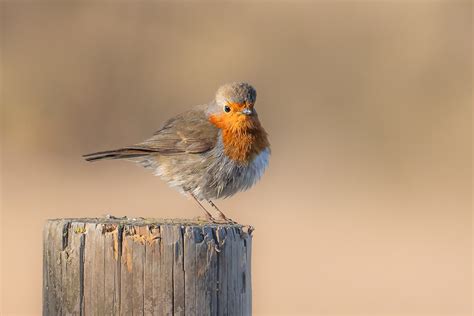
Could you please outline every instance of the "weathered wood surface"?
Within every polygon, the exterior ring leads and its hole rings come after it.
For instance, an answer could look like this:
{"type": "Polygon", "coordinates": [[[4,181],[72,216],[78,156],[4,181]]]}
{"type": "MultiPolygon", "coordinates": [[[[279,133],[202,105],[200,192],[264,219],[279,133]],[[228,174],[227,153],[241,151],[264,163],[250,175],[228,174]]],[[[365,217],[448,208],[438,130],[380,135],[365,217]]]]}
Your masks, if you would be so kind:
{"type": "Polygon", "coordinates": [[[56,219],[47,221],[44,230],[43,281],[43,315],[247,315],[251,315],[251,228],[240,225],[224,225],[182,220],[161,220],[114,218],[93,219],[56,219]]]}

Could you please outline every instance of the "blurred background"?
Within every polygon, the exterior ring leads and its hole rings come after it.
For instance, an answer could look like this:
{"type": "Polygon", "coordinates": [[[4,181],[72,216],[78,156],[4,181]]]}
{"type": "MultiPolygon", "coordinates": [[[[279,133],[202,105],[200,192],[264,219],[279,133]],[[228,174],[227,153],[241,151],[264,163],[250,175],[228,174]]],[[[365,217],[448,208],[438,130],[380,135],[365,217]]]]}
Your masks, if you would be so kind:
{"type": "Polygon", "coordinates": [[[339,1],[239,3],[201,2],[63,2],[3,1],[0,5],[2,94],[1,99],[1,315],[39,315],[41,311],[42,265],[42,226],[47,218],[99,216],[106,214],[151,217],[193,217],[201,214],[193,202],[180,195],[146,170],[127,162],[109,161],[92,164],[82,161],[81,154],[128,145],[149,137],[166,119],[194,105],[209,102],[220,84],[237,80],[249,81],[258,89],[257,109],[271,140],[273,153],[270,166],[262,180],[251,190],[219,203],[229,216],[243,223],[254,225],[253,282],[255,315],[471,315],[472,289],[471,139],[472,99],[472,1],[339,1]]]}

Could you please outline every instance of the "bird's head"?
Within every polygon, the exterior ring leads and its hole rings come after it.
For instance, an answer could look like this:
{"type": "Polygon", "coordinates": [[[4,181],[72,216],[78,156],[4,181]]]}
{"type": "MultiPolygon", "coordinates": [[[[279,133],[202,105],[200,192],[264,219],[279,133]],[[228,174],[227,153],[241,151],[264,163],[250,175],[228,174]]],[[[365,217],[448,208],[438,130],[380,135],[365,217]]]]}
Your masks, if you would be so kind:
{"type": "Polygon", "coordinates": [[[223,129],[238,130],[252,128],[256,127],[258,121],[258,117],[255,109],[256,95],[256,91],[250,84],[243,82],[236,82],[223,85],[217,90],[214,102],[209,106],[208,111],[209,117],[212,123],[218,127],[223,129]]]}
{"type": "Polygon", "coordinates": [[[260,123],[255,109],[256,91],[250,84],[241,82],[222,85],[217,91],[215,99],[208,108],[207,111],[210,122],[222,131],[222,139],[225,153],[229,158],[242,164],[247,164],[265,149],[269,148],[269,143],[267,138],[267,134],[260,123]]]}

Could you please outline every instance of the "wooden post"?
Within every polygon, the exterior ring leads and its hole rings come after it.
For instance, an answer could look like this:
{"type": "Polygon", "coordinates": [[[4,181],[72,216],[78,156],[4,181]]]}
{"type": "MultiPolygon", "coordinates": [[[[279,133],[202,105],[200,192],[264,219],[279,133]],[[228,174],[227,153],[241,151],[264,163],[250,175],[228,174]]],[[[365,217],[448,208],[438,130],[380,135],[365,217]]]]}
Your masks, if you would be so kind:
{"type": "Polygon", "coordinates": [[[113,218],[94,219],[49,219],[44,228],[43,277],[43,315],[251,315],[251,228],[240,225],[224,225],[184,220],[160,220],[113,218]]]}

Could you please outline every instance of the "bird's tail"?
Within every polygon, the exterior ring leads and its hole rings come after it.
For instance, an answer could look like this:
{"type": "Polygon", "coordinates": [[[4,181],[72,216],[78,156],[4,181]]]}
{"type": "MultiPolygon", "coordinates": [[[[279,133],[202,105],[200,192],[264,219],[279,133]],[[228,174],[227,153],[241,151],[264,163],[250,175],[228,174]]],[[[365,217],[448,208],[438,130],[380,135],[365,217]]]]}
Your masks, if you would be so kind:
{"type": "Polygon", "coordinates": [[[147,156],[151,154],[156,151],[140,148],[122,148],[120,149],[112,150],[97,152],[89,154],[83,155],[86,161],[93,161],[107,159],[132,159],[147,156]]]}

